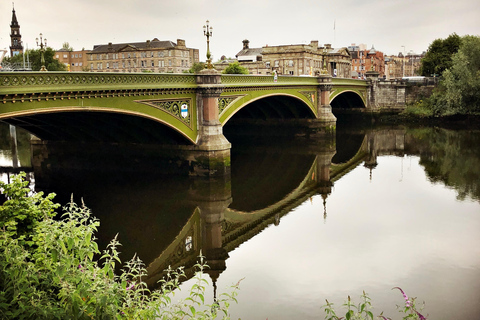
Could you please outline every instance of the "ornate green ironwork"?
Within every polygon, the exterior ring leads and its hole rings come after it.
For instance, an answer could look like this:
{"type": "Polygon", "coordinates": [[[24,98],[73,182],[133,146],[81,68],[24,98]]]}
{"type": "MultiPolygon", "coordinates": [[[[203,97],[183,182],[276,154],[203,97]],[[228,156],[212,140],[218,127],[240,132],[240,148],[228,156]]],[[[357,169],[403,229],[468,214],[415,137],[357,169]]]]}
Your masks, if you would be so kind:
{"type": "Polygon", "coordinates": [[[164,111],[172,115],[187,125],[191,128],[191,99],[182,99],[180,100],[149,100],[137,101],[145,104],[150,105],[156,108],[164,111]],[[187,108],[186,116],[182,116],[182,106],[186,106],[187,108]]]}
{"type": "Polygon", "coordinates": [[[218,98],[218,104],[219,114],[221,114],[226,108],[229,104],[231,104],[234,100],[238,98],[238,97],[234,96],[236,97],[224,97],[218,98]]]}
{"type": "Polygon", "coordinates": [[[315,104],[315,98],[316,92],[314,91],[298,91],[302,94],[307,98],[309,102],[311,102],[314,106],[315,104]]]}

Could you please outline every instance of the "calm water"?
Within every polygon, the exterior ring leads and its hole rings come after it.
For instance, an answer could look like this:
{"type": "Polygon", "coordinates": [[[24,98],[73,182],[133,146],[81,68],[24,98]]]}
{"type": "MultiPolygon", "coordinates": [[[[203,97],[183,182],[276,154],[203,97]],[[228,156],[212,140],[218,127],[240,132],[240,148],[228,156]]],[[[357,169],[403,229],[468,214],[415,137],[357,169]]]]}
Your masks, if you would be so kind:
{"type": "MultiPolygon", "coordinates": [[[[426,303],[424,312],[431,319],[477,319],[480,309],[480,131],[457,131],[434,128],[405,129],[399,128],[356,130],[339,128],[335,148],[298,144],[289,147],[269,145],[257,148],[251,145],[232,144],[232,180],[212,183],[176,177],[166,177],[132,155],[125,165],[96,152],[79,160],[78,154],[50,153],[47,159],[28,161],[19,141],[19,163],[36,164],[32,177],[38,190],[55,191],[59,202],[66,202],[72,193],[77,201],[82,197],[101,222],[99,241],[103,247],[118,232],[125,260],[137,252],[146,263],[153,276],[166,265],[192,264],[200,249],[212,258],[210,277],[215,278],[219,293],[243,277],[237,305],[231,307],[232,319],[324,319],[321,307],[327,299],[339,306],[349,295],[357,301],[364,289],[372,298],[375,316],[382,312],[395,320],[402,318],[394,306],[403,302],[402,295],[391,287],[400,286],[410,295],[426,303]],[[92,166],[101,158],[104,166],[92,166]]],[[[10,171],[12,150],[7,129],[2,129],[1,159],[4,172],[10,171]]],[[[208,289],[210,302],[215,291],[211,285],[208,289]]],[[[189,279],[181,287],[192,286],[189,279]]]]}

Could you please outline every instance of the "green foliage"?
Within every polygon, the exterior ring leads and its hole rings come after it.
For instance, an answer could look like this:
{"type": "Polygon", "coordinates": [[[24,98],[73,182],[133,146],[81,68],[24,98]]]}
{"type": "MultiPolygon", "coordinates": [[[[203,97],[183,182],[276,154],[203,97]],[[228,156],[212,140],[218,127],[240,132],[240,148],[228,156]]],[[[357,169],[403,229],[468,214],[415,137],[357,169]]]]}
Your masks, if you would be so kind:
{"type": "Polygon", "coordinates": [[[444,114],[480,114],[480,37],[476,36],[466,36],[462,38],[462,43],[458,52],[452,57],[452,66],[443,73],[444,80],[441,82],[444,89],[441,95],[437,102],[442,109],[438,110],[444,114]]]}
{"type": "Polygon", "coordinates": [[[187,71],[184,71],[184,73],[197,73],[205,69],[205,63],[201,62],[197,63],[194,63],[192,67],[187,71]]]}
{"type": "Polygon", "coordinates": [[[440,76],[447,69],[452,66],[452,55],[458,51],[461,41],[461,39],[456,33],[452,33],[448,38],[444,39],[436,39],[431,43],[425,56],[422,60],[420,70],[421,75],[430,77],[434,75],[440,76]]]}
{"type": "Polygon", "coordinates": [[[236,300],[238,284],[232,287],[232,293],[224,295],[212,305],[206,305],[203,300],[207,281],[203,277],[203,271],[206,266],[205,258],[200,255],[200,261],[197,265],[196,282],[190,292],[190,297],[177,303],[172,303],[172,297],[180,282],[185,275],[183,269],[167,270],[167,276],[160,283],[160,289],[151,292],[142,280],[147,275],[143,262],[136,256],[126,263],[120,276],[115,274],[115,268],[120,262],[118,248],[120,244],[115,237],[104,251],[99,261],[94,258],[100,254],[95,236],[100,221],[92,217],[89,209],[71,202],[63,208],[64,212],[62,219],[52,219],[53,209],[58,206],[51,202],[53,194],[45,198],[40,194],[30,193],[23,174],[13,178],[11,184],[0,183],[1,188],[8,199],[1,208],[0,263],[0,319],[186,319],[205,319],[228,318],[229,303],[236,300]]]}
{"type": "Polygon", "coordinates": [[[242,66],[237,61],[233,63],[230,63],[228,67],[222,72],[225,74],[249,74],[249,73],[248,69],[242,66]]]}
{"type": "Polygon", "coordinates": [[[62,49],[64,49],[68,51],[73,51],[73,47],[70,46],[68,42],[64,42],[62,45],[62,49]]]}
{"type": "MultiPolygon", "coordinates": [[[[374,315],[372,311],[373,307],[372,308],[371,300],[367,294],[364,291],[361,297],[361,302],[357,304],[354,303],[349,296],[346,302],[342,306],[346,311],[345,316],[338,316],[334,308],[334,304],[326,300],[326,304],[321,308],[325,311],[325,320],[338,320],[342,319],[351,320],[374,320],[374,315]]],[[[403,295],[405,301],[403,307],[397,305],[398,312],[405,314],[402,319],[405,320],[409,319],[414,320],[426,320],[426,318],[420,313],[424,306],[421,307],[420,311],[417,310],[416,302],[416,298],[409,298],[401,288],[396,287],[392,289],[399,289],[403,295]]],[[[390,319],[392,318],[384,317],[383,312],[376,318],[386,320],[390,319]]]]}
{"type": "MultiPolygon", "coordinates": [[[[54,58],[55,52],[51,47],[47,47],[44,53],[45,65],[48,71],[66,71],[67,67],[62,63],[58,60],[54,58]]],[[[41,53],[39,49],[37,50],[27,50],[24,54],[26,55],[25,60],[27,62],[27,54],[29,62],[30,60],[32,71],[39,71],[41,67],[41,53]]],[[[14,64],[23,65],[23,55],[19,54],[12,57],[5,58],[5,61],[14,64]]]]}

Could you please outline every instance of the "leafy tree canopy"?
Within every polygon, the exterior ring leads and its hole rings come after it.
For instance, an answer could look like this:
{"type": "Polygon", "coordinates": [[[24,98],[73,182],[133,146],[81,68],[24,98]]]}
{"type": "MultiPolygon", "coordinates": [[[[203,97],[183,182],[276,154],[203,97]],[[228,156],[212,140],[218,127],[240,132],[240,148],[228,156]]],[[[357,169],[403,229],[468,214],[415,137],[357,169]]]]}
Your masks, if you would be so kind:
{"type": "Polygon", "coordinates": [[[70,46],[68,42],[64,42],[62,46],[62,49],[64,49],[69,51],[73,51],[73,47],[70,46]]]}
{"type": "MultiPolygon", "coordinates": [[[[66,71],[66,66],[58,60],[54,58],[55,56],[55,52],[51,47],[47,47],[44,53],[45,65],[48,71],[66,71]]],[[[41,67],[41,54],[40,49],[36,50],[28,50],[24,53],[28,58],[24,59],[30,61],[32,70],[35,71],[39,71],[41,67]]],[[[23,65],[23,55],[19,54],[12,57],[5,58],[6,61],[12,64],[23,65]]]]}
{"type": "Polygon", "coordinates": [[[222,72],[225,74],[249,74],[249,73],[248,69],[242,66],[237,61],[233,63],[230,63],[228,67],[222,72]]]}
{"type": "Polygon", "coordinates": [[[425,56],[422,60],[420,70],[421,75],[430,77],[434,75],[440,76],[447,69],[452,66],[452,55],[457,52],[460,46],[461,42],[461,38],[456,33],[452,33],[448,38],[444,39],[436,39],[431,43],[425,56]]]}
{"type": "Polygon", "coordinates": [[[444,89],[440,101],[447,113],[476,114],[480,114],[480,37],[476,36],[464,36],[462,40],[460,48],[457,53],[452,56],[452,66],[443,73],[444,78],[442,85],[444,89]]]}
{"type": "Polygon", "coordinates": [[[197,63],[194,63],[192,67],[187,71],[184,72],[186,73],[197,73],[205,69],[205,63],[201,62],[197,63]]]}

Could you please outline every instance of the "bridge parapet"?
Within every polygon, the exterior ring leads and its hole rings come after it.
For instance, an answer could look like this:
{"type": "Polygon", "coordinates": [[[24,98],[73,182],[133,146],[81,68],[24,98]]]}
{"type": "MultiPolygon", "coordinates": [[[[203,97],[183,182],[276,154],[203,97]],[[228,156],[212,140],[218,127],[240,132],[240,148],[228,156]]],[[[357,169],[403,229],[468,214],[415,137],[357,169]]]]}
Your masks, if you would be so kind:
{"type": "Polygon", "coordinates": [[[35,93],[85,91],[118,90],[134,90],[184,88],[197,88],[195,76],[192,74],[159,74],[105,73],[77,72],[74,73],[62,72],[2,72],[0,75],[0,87],[3,94],[24,94],[35,93]]]}

